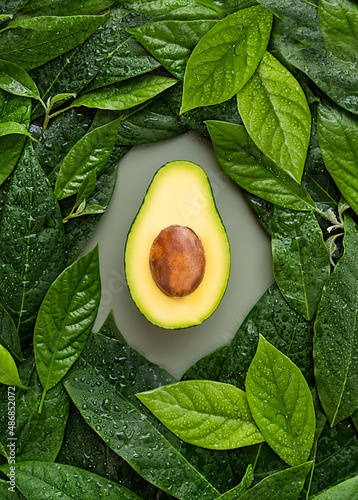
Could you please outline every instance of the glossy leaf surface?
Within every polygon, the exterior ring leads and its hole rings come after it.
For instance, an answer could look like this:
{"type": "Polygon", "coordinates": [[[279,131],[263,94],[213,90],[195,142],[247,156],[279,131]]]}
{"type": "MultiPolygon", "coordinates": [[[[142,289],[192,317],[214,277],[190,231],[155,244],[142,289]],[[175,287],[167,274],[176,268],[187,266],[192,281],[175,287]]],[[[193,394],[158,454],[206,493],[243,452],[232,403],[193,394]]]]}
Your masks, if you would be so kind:
{"type": "Polygon", "coordinates": [[[296,210],[310,210],[314,208],[314,204],[306,189],[298,184],[288,175],[262,154],[247,133],[243,126],[219,121],[208,121],[206,122],[218,161],[225,172],[244,189],[270,202],[285,208],[296,210]]]}
{"type": "Polygon", "coordinates": [[[315,415],[312,398],[308,385],[299,369],[284,355],[262,337],[260,336],[256,354],[250,365],[246,378],[246,389],[247,397],[252,414],[256,423],[268,444],[291,466],[299,465],[308,458],[313,442],[315,427],[315,415]]]}
{"type": "Polygon", "coordinates": [[[0,383],[2,384],[14,386],[22,388],[27,389],[27,387],[23,385],[20,379],[16,365],[14,360],[9,352],[0,343],[0,383]]]}
{"type": "Polygon", "coordinates": [[[358,290],[357,286],[358,260],[357,252],[358,238],[358,230],[354,222],[348,217],[344,218],[344,256],[340,260],[326,285],[318,311],[315,323],[314,351],[315,373],[320,400],[327,416],[332,426],[351,415],[358,407],[358,376],[357,327],[356,323],[358,290]]]}
{"type": "Polygon", "coordinates": [[[247,131],[260,150],[300,184],[302,176],[310,138],[311,117],[306,98],[299,84],[292,74],[268,52],[266,52],[253,76],[237,95],[239,111],[247,131]]]}
{"type": "Polygon", "coordinates": [[[217,499],[220,500],[235,500],[241,497],[241,495],[247,491],[250,487],[252,483],[253,479],[253,471],[252,466],[253,465],[249,464],[245,473],[241,481],[237,486],[226,492],[217,499]]]}
{"type": "Polygon", "coordinates": [[[21,67],[8,61],[4,61],[0,60],[0,88],[12,94],[37,99],[40,97],[39,91],[35,83],[25,70],[21,67]]]}
{"type": "Polygon", "coordinates": [[[82,257],[69,267],[55,280],[49,289],[40,307],[35,327],[34,336],[35,356],[37,369],[41,383],[45,391],[49,390],[59,382],[79,356],[85,344],[97,314],[101,287],[99,271],[98,249],[96,246],[92,251],[82,257]],[[76,328],[72,327],[76,323],[76,328]]]}
{"type": "Polygon", "coordinates": [[[7,60],[13,62],[21,66],[24,70],[29,70],[39,66],[82,43],[106,20],[107,15],[101,16],[92,16],[54,17],[50,16],[36,17],[20,17],[10,22],[5,29],[0,34],[0,59],[7,60]]]}
{"type": "Polygon", "coordinates": [[[0,344],[8,350],[12,356],[17,358],[20,362],[22,359],[21,347],[17,330],[15,325],[11,317],[4,307],[0,303],[0,344]]]}
{"type": "Polygon", "coordinates": [[[314,497],[314,500],[357,500],[358,496],[358,475],[354,477],[345,481],[314,497]]]}
{"type": "Polygon", "coordinates": [[[118,84],[110,85],[84,95],[76,99],[72,105],[76,107],[81,106],[85,106],[91,108],[113,110],[122,110],[127,109],[142,103],[164,91],[176,83],[175,79],[159,76],[144,75],[118,84]]]}
{"type": "Polygon", "coordinates": [[[251,77],[265,52],[271,31],[272,19],[271,13],[259,6],[235,12],[217,23],[212,29],[203,36],[193,51],[187,64],[184,79],[183,99],[181,113],[197,107],[216,104],[227,100],[237,93],[251,77]]]}
{"type": "Polygon", "coordinates": [[[81,185],[89,173],[96,172],[97,176],[101,174],[107,164],[112,153],[121,118],[118,119],[91,131],[76,143],[63,160],[60,167],[54,191],[57,198],[62,199],[77,193],[81,185]]]}
{"type": "Polygon", "coordinates": [[[253,421],[246,397],[245,392],[231,385],[207,380],[199,381],[185,381],[161,387],[148,392],[137,394],[137,396],[161,422],[175,434],[185,441],[205,448],[216,449],[231,449],[263,442],[263,438],[253,421]]]}
{"type": "Polygon", "coordinates": [[[66,16],[81,15],[90,15],[98,13],[109,8],[114,2],[113,0],[84,0],[79,4],[78,2],[74,3],[70,0],[27,0],[24,6],[21,10],[21,12],[26,13],[36,12],[36,15],[66,16]]]}
{"type": "MultiPolygon", "coordinates": [[[[90,498],[94,500],[99,500],[105,497],[111,500],[118,500],[118,498],[125,500],[141,500],[138,496],[129,490],[119,485],[90,472],[66,465],[61,464],[37,461],[30,461],[16,463],[16,484],[20,491],[28,498],[35,498],[39,500],[46,500],[51,496],[55,495],[62,498],[67,499],[81,500],[85,498],[90,498]]],[[[0,467],[1,471],[9,475],[9,465],[0,467]]]]}
{"type": "Polygon", "coordinates": [[[358,158],[358,117],[336,106],[330,104],[326,102],[322,102],[319,107],[318,116],[318,135],[319,143],[324,161],[327,169],[343,195],[356,213],[358,213],[358,184],[357,180],[358,158]]]}
{"type": "Polygon", "coordinates": [[[0,271],[2,279],[0,293],[3,304],[13,317],[17,328],[28,318],[35,314],[48,288],[64,267],[65,258],[64,251],[64,231],[58,203],[44,173],[39,165],[31,145],[27,145],[21,160],[13,176],[2,214],[0,225],[1,244],[0,249],[0,271]]]}
{"type": "Polygon", "coordinates": [[[128,0],[123,4],[130,9],[143,15],[147,18],[152,20],[171,19],[178,20],[213,19],[217,19],[218,16],[217,9],[201,4],[193,0],[174,0],[169,3],[158,0],[128,0]]]}
{"type": "Polygon", "coordinates": [[[311,320],[314,316],[320,301],[323,287],[330,274],[330,259],[323,238],[321,229],[314,214],[310,212],[292,212],[275,207],[272,222],[272,242],[273,264],[275,279],[282,293],[287,301],[298,313],[303,315],[307,320],[311,320]]]}

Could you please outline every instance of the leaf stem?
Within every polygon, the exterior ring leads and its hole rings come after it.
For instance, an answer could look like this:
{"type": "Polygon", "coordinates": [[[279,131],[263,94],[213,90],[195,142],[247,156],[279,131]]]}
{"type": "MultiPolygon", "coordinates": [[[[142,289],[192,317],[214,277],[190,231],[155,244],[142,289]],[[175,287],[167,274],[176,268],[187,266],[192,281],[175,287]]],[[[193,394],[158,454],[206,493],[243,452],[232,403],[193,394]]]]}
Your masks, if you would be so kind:
{"type": "Polygon", "coordinates": [[[38,411],[38,414],[41,414],[43,406],[47,392],[47,389],[44,389],[42,393],[42,395],[38,411]]]}

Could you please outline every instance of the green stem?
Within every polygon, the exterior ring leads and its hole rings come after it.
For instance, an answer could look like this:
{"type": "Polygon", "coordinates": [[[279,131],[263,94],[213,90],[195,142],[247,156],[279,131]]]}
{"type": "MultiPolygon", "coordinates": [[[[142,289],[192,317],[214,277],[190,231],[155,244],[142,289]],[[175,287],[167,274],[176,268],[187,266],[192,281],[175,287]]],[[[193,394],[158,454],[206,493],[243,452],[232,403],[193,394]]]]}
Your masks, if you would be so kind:
{"type": "Polygon", "coordinates": [[[38,411],[38,414],[41,414],[43,406],[47,392],[47,391],[45,388],[42,393],[42,395],[38,411]]]}
{"type": "Polygon", "coordinates": [[[331,221],[328,215],[317,207],[316,206],[314,210],[329,221],[331,222],[331,221]]]}
{"type": "Polygon", "coordinates": [[[62,113],[67,111],[73,108],[74,106],[71,105],[66,108],[60,110],[54,113],[49,116],[49,120],[57,116],[62,113]]]}

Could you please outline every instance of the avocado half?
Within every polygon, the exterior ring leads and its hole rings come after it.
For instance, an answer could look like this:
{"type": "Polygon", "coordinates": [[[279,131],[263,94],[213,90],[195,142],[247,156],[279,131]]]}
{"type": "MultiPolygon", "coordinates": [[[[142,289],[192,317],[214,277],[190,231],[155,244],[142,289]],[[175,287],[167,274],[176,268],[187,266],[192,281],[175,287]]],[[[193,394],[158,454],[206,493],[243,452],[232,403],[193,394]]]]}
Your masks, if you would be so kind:
{"type": "Polygon", "coordinates": [[[230,249],[227,234],[215,204],[209,179],[201,167],[189,161],[172,161],[159,169],[153,178],[145,197],[128,233],[125,251],[125,274],[131,296],[141,313],[152,323],[165,329],[175,329],[184,328],[200,324],[212,314],[219,305],[227,286],[230,270],[230,249]],[[186,276],[191,269],[197,274],[192,284],[186,276]],[[166,285],[171,278],[174,285],[166,285]],[[184,286],[178,281],[186,279],[184,286]]]}

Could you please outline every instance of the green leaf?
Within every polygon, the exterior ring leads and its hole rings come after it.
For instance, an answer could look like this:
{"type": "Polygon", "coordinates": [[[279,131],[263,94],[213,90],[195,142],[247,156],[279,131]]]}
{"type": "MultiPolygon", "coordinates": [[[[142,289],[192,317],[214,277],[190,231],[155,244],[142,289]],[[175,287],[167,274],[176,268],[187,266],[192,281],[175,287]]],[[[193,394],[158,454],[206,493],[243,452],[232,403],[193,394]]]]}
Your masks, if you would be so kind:
{"type": "Polygon", "coordinates": [[[310,210],[314,209],[314,203],[305,188],[297,183],[288,175],[260,152],[251,139],[243,126],[219,121],[207,121],[206,124],[208,128],[216,156],[223,170],[240,186],[251,193],[281,207],[296,210],[310,210]]]}
{"type": "MultiPolygon", "coordinates": [[[[16,96],[0,90],[0,122],[16,122],[28,129],[30,123],[31,107],[31,99],[20,96],[16,96]]],[[[4,182],[14,169],[20,157],[26,141],[26,137],[24,136],[19,138],[19,134],[13,134],[0,137],[0,153],[1,157],[0,174],[0,186],[4,182]]]]}
{"type": "Polygon", "coordinates": [[[30,138],[31,138],[31,136],[27,128],[22,124],[17,122],[11,121],[7,122],[1,122],[0,125],[0,137],[7,136],[13,134],[25,135],[26,136],[30,138]]]}
{"type": "Polygon", "coordinates": [[[312,464],[311,462],[307,462],[281,471],[267,477],[257,484],[252,488],[242,495],[238,497],[241,500],[271,500],[273,493],[281,500],[297,500],[304,484],[305,479],[311,468],[312,464]]]}
{"type": "Polygon", "coordinates": [[[70,400],[62,384],[58,384],[47,393],[47,397],[43,407],[42,413],[38,414],[38,409],[41,398],[42,388],[36,371],[33,363],[31,363],[30,370],[27,371],[28,386],[29,390],[19,392],[16,396],[16,462],[36,460],[51,461],[55,460],[62,443],[70,406],[70,400]]]}
{"type": "Polygon", "coordinates": [[[311,320],[314,316],[321,298],[323,287],[330,274],[330,259],[323,238],[322,232],[314,214],[310,212],[292,212],[275,207],[272,222],[272,246],[274,275],[277,283],[283,295],[290,305],[300,314],[304,316],[307,320],[311,320]]]}
{"type": "Polygon", "coordinates": [[[184,500],[191,500],[198,497],[208,499],[216,498],[218,494],[217,490],[201,476],[150,422],[124,396],[118,393],[109,381],[96,371],[90,363],[81,358],[64,379],[65,388],[88,423],[116,453],[123,457],[126,461],[146,479],[165,491],[184,500]],[[102,407],[105,412],[106,418],[101,418],[98,414],[98,407],[102,407]],[[101,387],[103,391],[101,395],[95,389],[96,384],[101,387]],[[178,467],[181,472],[180,476],[176,475],[178,467]],[[119,429],[115,433],[112,429],[119,429]]]}
{"type": "Polygon", "coordinates": [[[54,17],[50,16],[34,17],[20,17],[10,22],[0,34],[0,58],[4,60],[9,60],[19,65],[25,70],[29,70],[39,66],[81,44],[101,25],[106,21],[108,14],[100,16],[92,16],[54,17]]]}
{"type": "Polygon", "coordinates": [[[195,445],[211,449],[233,449],[258,443],[264,440],[253,420],[247,401],[245,392],[231,385],[207,380],[200,380],[196,381],[184,381],[161,387],[148,392],[137,394],[137,396],[162,423],[181,439],[195,445]]]}
{"type": "Polygon", "coordinates": [[[201,39],[217,22],[216,20],[206,19],[183,21],[172,20],[162,21],[127,30],[131,34],[174,76],[179,79],[183,79],[186,65],[190,55],[196,45],[201,39]]]}
{"type": "Polygon", "coordinates": [[[314,497],[313,500],[358,500],[358,475],[354,477],[345,481],[314,497]]]}
{"type": "Polygon", "coordinates": [[[82,257],[69,267],[65,269],[49,289],[39,309],[34,334],[34,342],[36,365],[40,380],[44,390],[43,399],[46,392],[59,382],[79,356],[85,344],[97,314],[101,288],[99,271],[98,246],[82,257]]]}
{"type": "Polygon", "coordinates": [[[0,306],[0,344],[8,350],[12,356],[17,358],[20,361],[22,361],[22,356],[21,347],[17,330],[15,325],[11,317],[1,303],[0,306]]]}
{"type": "Polygon", "coordinates": [[[162,0],[127,0],[123,4],[131,10],[143,15],[151,20],[168,19],[180,20],[211,19],[217,19],[218,15],[216,6],[212,8],[202,5],[195,0],[171,0],[169,3],[162,0]]]}
{"type": "Polygon", "coordinates": [[[279,166],[295,180],[300,184],[310,139],[311,117],[306,98],[299,84],[292,74],[273,57],[270,53],[266,52],[253,76],[237,95],[239,111],[247,131],[260,150],[279,166]]]}
{"type": "Polygon", "coordinates": [[[91,131],[76,143],[63,160],[60,167],[54,191],[57,198],[62,199],[77,193],[80,187],[90,172],[95,172],[97,177],[102,173],[112,153],[119,126],[122,118],[117,119],[91,131]]]}
{"type": "Polygon", "coordinates": [[[175,84],[176,80],[167,77],[161,76],[144,75],[116,84],[107,86],[92,92],[90,92],[76,99],[72,104],[73,107],[84,106],[91,108],[113,110],[124,110],[140,104],[157,95],[175,84]]]}
{"type": "Polygon", "coordinates": [[[318,4],[318,12],[320,29],[326,46],[328,51],[333,53],[337,57],[345,61],[356,62],[358,57],[358,12],[357,5],[351,0],[341,0],[337,1],[327,0],[320,0],[318,4]]]}
{"type": "Polygon", "coordinates": [[[21,382],[15,362],[12,357],[10,353],[0,343],[0,383],[2,384],[14,386],[26,389],[28,388],[21,383],[21,382]]]}
{"type": "Polygon", "coordinates": [[[50,107],[51,108],[58,102],[71,97],[76,97],[76,94],[74,93],[61,93],[63,94],[58,94],[50,98],[50,107]]]}
{"type": "Polygon", "coordinates": [[[48,15],[55,16],[93,15],[107,9],[114,3],[114,0],[83,0],[79,3],[71,0],[28,0],[21,10],[22,13],[33,13],[34,10],[37,16],[41,15],[44,16],[48,15]]]}
{"type": "Polygon", "coordinates": [[[30,144],[28,144],[13,176],[0,221],[0,275],[2,279],[0,290],[1,301],[13,318],[18,330],[23,322],[35,314],[48,288],[64,267],[65,257],[64,253],[65,247],[64,232],[60,210],[56,199],[45,175],[38,163],[36,156],[30,144]]]}
{"type": "Polygon", "coordinates": [[[2,500],[27,500],[26,497],[21,494],[18,489],[14,485],[13,489],[9,490],[9,482],[2,479],[0,479],[0,493],[2,500]]]}
{"type": "Polygon", "coordinates": [[[356,322],[357,310],[358,284],[357,280],[358,272],[358,230],[353,220],[346,216],[344,220],[344,255],[340,260],[326,285],[318,311],[314,327],[314,353],[315,373],[319,397],[325,412],[332,426],[351,415],[358,407],[358,371],[357,340],[358,330],[356,322]]]}
{"type": "Polygon", "coordinates": [[[3,12],[8,14],[12,14],[20,10],[23,5],[26,4],[27,0],[0,0],[0,12],[3,12]]]}
{"type": "Polygon", "coordinates": [[[39,91],[35,83],[25,70],[21,67],[9,61],[4,61],[0,60],[0,88],[12,94],[37,99],[41,98],[40,97],[39,91]]]}
{"type": "Polygon", "coordinates": [[[83,181],[80,185],[77,194],[76,201],[74,206],[75,208],[79,206],[83,201],[87,200],[94,190],[96,185],[97,177],[96,170],[91,170],[93,171],[88,172],[83,181]]]}
{"type": "Polygon", "coordinates": [[[358,167],[358,117],[336,106],[332,105],[327,102],[321,102],[319,106],[318,119],[318,135],[319,143],[324,161],[327,169],[343,195],[355,212],[358,213],[358,183],[356,174],[358,167]]]}
{"type": "Polygon", "coordinates": [[[315,429],[315,413],[311,394],[307,383],[302,374],[296,365],[267,341],[260,335],[257,351],[255,356],[250,365],[246,378],[246,389],[249,406],[255,421],[266,441],[280,457],[284,459],[289,465],[294,466],[303,463],[308,457],[312,446],[315,429]]]}
{"type": "Polygon", "coordinates": [[[252,465],[249,464],[243,477],[241,481],[237,486],[226,492],[217,499],[219,500],[236,500],[242,496],[250,487],[252,483],[254,478],[252,465]]]}
{"type": "Polygon", "coordinates": [[[260,6],[256,6],[235,12],[217,23],[210,31],[203,36],[193,51],[187,64],[184,79],[183,99],[181,113],[200,106],[217,104],[230,98],[242,88],[253,74],[265,52],[270,35],[272,23],[272,14],[260,6]]]}
{"type": "MultiPolygon", "coordinates": [[[[100,500],[104,498],[111,500],[142,500],[136,494],[118,484],[107,480],[93,473],[77,468],[61,464],[37,461],[31,461],[27,462],[17,462],[15,466],[16,481],[16,485],[21,492],[28,498],[35,498],[38,500],[47,500],[51,497],[59,497],[66,499],[82,500],[85,498],[90,498],[94,500],[100,500]]],[[[10,477],[10,465],[3,465],[0,470],[10,477]]]]}

